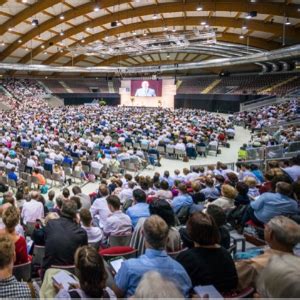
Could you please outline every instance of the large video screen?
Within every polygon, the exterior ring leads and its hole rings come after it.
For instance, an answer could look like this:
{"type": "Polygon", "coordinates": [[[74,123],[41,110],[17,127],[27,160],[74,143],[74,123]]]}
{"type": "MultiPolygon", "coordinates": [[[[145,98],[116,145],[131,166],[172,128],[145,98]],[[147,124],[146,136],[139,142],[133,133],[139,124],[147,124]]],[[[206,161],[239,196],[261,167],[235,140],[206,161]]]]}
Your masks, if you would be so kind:
{"type": "Polygon", "coordinates": [[[136,97],[161,97],[162,95],[162,80],[132,80],[131,83],[131,96],[136,97]]]}

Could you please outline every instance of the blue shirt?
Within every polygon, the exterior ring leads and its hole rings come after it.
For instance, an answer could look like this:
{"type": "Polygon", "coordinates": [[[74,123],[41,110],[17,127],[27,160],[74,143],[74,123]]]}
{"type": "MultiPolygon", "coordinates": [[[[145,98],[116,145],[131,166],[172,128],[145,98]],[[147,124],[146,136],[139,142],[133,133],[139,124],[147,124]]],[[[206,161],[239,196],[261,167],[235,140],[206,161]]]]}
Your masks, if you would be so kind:
{"type": "Polygon", "coordinates": [[[286,196],[279,193],[264,193],[255,200],[250,203],[251,207],[253,208],[255,217],[263,223],[267,223],[274,217],[279,215],[296,214],[298,213],[298,206],[296,201],[286,196]]]}
{"type": "Polygon", "coordinates": [[[173,209],[173,210],[176,214],[182,207],[189,206],[191,207],[193,203],[193,200],[191,196],[187,194],[181,194],[183,195],[176,196],[172,201],[171,205],[173,209]]]}
{"type": "Polygon", "coordinates": [[[203,194],[204,194],[206,200],[207,199],[215,199],[219,198],[220,194],[220,191],[215,187],[207,187],[199,191],[203,194]]]}
{"type": "Polygon", "coordinates": [[[138,203],[130,207],[126,212],[127,214],[131,219],[133,226],[135,227],[140,217],[150,217],[149,206],[147,203],[138,203]]]}
{"type": "Polygon", "coordinates": [[[8,179],[13,180],[17,182],[18,181],[18,177],[17,176],[14,172],[10,171],[8,174],[8,179]]]}
{"type": "Polygon", "coordinates": [[[162,251],[151,249],[146,249],[146,253],[138,258],[129,259],[123,262],[115,278],[116,285],[122,290],[126,293],[126,297],[133,295],[142,277],[146,272],[151,271],[155,271],[159,272],[162,276],[174,282],[179,289],[180,289],[184,296],[188,297],[190,289],[192,288],[192,284],[190,279],[188,275],[183,266],[173,259],[167,255],[166,251],[162,251]]]}

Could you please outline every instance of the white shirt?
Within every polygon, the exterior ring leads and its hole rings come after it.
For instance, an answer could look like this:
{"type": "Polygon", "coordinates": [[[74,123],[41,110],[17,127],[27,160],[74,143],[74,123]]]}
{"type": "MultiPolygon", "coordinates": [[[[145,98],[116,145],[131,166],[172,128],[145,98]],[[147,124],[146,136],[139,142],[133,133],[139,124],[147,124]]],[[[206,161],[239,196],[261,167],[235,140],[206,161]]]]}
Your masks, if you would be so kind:
{"type": "Polygon", "coordinates": [[[102,229],[107,220],[107,218],[111,213],[108,207],[106,199],[106,195],[105,197],[97,198],[92,205],[90,209],[91,214],[93,218],[95,218],[99,220],[99,225],[102,229]]]}
{"type": "Polygon", "coordinates": [[[122,235],[131,234],[132,230],[132,223],[130,217],[119,210],[114,212],[108,217],[103,229],[105,235],[109,236],[110,235],[122,235]]]}
{"type": "Polygon", "coordinates": [[[28,202],[25,202],[22,209],[21,216],[23,219],[23,223],[26,224],[28,223],[26,222],[36,222],[36,219],[40,219],[44,218],[44,210],[43,205],[42,203],[37,201],[37,200],[32,199],[28,202]]]}
{"type": "Polygon", "coordinates": [[[129,188],[125,188],[127,187],[123,188],[119,195],[120,201],[122,204],[127,200],[132,199],[133,195],[133,190],[129,188]]]}
{"type": "Polygon", "coordinates": [[[96,243],[100,241],[104,238],[102,230],[98,227],[92,227],[94,226],[88,227],[86,227],[82,225],[81,227],[86,231],[88,238],[88,243],[96,243]]]}

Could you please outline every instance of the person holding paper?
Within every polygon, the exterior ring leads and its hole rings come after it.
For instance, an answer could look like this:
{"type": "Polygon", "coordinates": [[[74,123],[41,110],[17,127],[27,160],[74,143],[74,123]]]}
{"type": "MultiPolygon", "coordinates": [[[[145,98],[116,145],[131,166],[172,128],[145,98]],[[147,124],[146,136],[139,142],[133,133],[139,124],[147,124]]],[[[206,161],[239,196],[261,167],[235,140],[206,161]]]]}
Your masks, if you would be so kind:
{"type": "Polygon", "coordinates": [[[116,299],[114,292],[110,288],[106,287],[107,273],[105,269],[104,263],[103,259],[96,249],[90,246],[84,246],[79,248],[78,248],[75,254],[75,262],[76,274],[79,280],[79,284],[72,281],[72,283],[67,290],[65,285],[69,283],[64,280],[60,275],[58,279],[62,279],[62,282],[57,282],[57,277],[54,276],[53,286],[58,290],[58,292],[55,298],[58,299],[71,299],[75,298],[80,299],[87,299],[91,298],[104,299],[116,299]]]}

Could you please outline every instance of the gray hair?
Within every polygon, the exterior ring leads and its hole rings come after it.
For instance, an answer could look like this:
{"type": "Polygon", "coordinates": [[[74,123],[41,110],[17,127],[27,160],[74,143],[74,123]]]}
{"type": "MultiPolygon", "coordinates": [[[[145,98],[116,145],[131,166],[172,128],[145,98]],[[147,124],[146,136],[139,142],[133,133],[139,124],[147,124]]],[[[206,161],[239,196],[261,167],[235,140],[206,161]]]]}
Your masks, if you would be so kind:
{"type": "Polygon", "coordinates": [[[152,299],[168,298],[173,299],[184,299],[184,297],[177,287],[175,283],[162,277],[161,274],[155,271],[150,271],[145,273],[142,278],[135,291],[134,298],[141,299],[151,298],[152,299]]]}
{"type": "Polygon", "coordinates": [[[263,270],[260,274],[258,278],[256,283],[256,287],[258,292],[262,298],[299,298],[300,292],[300,257],[295,256],[290,254],[286,254],[281,256],[277,255],[272,256],[267,266],[263,270]]]}
{"type": "Polygon", "coordinates": [[[296,244],[300,242],[300,225],[299,225],[294,221],[284,216],[277,216],[273,218],[267,223],[268,226],[272,231],[274,235],[276,240],[283,245],[292,246],[294,247],[296,244]]]}

